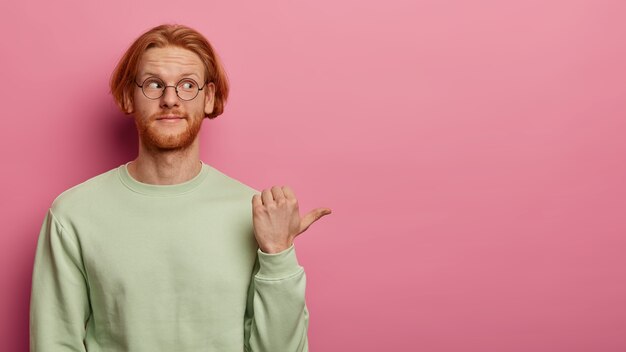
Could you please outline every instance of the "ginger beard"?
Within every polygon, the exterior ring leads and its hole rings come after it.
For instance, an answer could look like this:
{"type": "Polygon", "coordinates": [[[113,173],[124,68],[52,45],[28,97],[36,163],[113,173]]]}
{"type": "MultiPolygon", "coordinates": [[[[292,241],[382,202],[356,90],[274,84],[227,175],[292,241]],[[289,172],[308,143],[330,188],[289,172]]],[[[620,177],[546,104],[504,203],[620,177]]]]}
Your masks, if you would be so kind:
{"type": "Polygon", "coordinates": [[[146,148],[150,150],[154,149],[159,150],[183,150],[188,148],[195,140],[200,130],[204,117],[191,117],[176,111],[166,113],[169,115],[174,115],[184,117],[184,121],[179,121],[175,124],[183,124],[186,126],[184,130],[179,132],[174,132],[175,129],[181,130],[179,126],[163,126],[168,122],[159,122],[156,118],[167,114],[161,113],[155,114],[147,119],[139,118],[135,118],[135,123],[142,143],[146,148]]]}

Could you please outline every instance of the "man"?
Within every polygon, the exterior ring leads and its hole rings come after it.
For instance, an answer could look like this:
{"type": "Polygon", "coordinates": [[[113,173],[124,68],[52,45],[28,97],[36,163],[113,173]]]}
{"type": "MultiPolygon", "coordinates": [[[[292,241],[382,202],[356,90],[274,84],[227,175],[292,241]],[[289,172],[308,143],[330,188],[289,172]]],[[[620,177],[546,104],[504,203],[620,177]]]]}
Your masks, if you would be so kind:
{"type": "Polygon", "coordinates": [[[308,313],[305,302],[305,274],[296,257],[293,240],[316,220],[332,212],[327,208],[317,208],[300,219],[296,197],[290,188],[275,186],[260,192],[229,177],[200,160],[198,132],[205,117],[212,119],[221,114],[228,94],[228,84],[221,64],[209,42],[195,30],[181,25],[162,25],[149,30],[133,43],[121,60],[111,78],[111,91],[122,111],[134,117],[140,141],[136,159],[90,179],[61,193],[53,202],[45,218],[38,240],[33,272],[30,319],[30,352],[77,351],[117,352],[282,351],[307,351],[308,313]]]}

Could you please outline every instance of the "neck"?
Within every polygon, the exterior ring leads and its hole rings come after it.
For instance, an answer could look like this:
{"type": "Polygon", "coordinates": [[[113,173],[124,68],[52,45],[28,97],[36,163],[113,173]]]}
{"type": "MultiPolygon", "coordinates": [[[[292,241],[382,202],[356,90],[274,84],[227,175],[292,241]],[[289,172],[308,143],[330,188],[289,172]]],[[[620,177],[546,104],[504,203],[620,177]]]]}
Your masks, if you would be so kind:
{"type": "Polygon", "coordinates": [[[199,147],[198,138],[196,138],[193,143],[186,148],[182,149],[169,149],[169,150],[146,148],[140,140],[139,153],[137,158],[128,164],[128,171],[133,178],[142,183],[161,185],[171,185],[185,182],[190,180],[199,174],[202,166],[199,156],[199,147]]]}

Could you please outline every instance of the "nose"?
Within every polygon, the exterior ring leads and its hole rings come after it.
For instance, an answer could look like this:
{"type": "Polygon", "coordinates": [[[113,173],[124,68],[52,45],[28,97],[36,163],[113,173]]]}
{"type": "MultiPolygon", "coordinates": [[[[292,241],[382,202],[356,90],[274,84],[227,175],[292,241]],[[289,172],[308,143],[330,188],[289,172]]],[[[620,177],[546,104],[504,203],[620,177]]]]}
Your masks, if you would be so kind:
{"type": "Polygon", "coordinates": [[[165,89],[161,98],[161,102],[160,103],[161,107],[166,107],[171,108],[179,105],[179,99],[177,95],[176,90],[174,86],[167,86],[165,89]]]}

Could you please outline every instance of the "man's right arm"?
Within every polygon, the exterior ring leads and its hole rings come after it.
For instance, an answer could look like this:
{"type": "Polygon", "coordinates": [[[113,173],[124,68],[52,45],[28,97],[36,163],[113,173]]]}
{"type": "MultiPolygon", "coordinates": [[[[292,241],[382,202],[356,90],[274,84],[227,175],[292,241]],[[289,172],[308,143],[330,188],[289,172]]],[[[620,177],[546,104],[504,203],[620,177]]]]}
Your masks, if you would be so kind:
{"type": "Polygon", "coordinates": [[[87,281],[81,254],[76,238],[61,225],[50,209],[42,225],[37,243],[32,278],[32,286],[30,302],[30,352],[82,352],[86,351],[84,343],[86,322],[91,314],[90,310],[87,281]]]}

